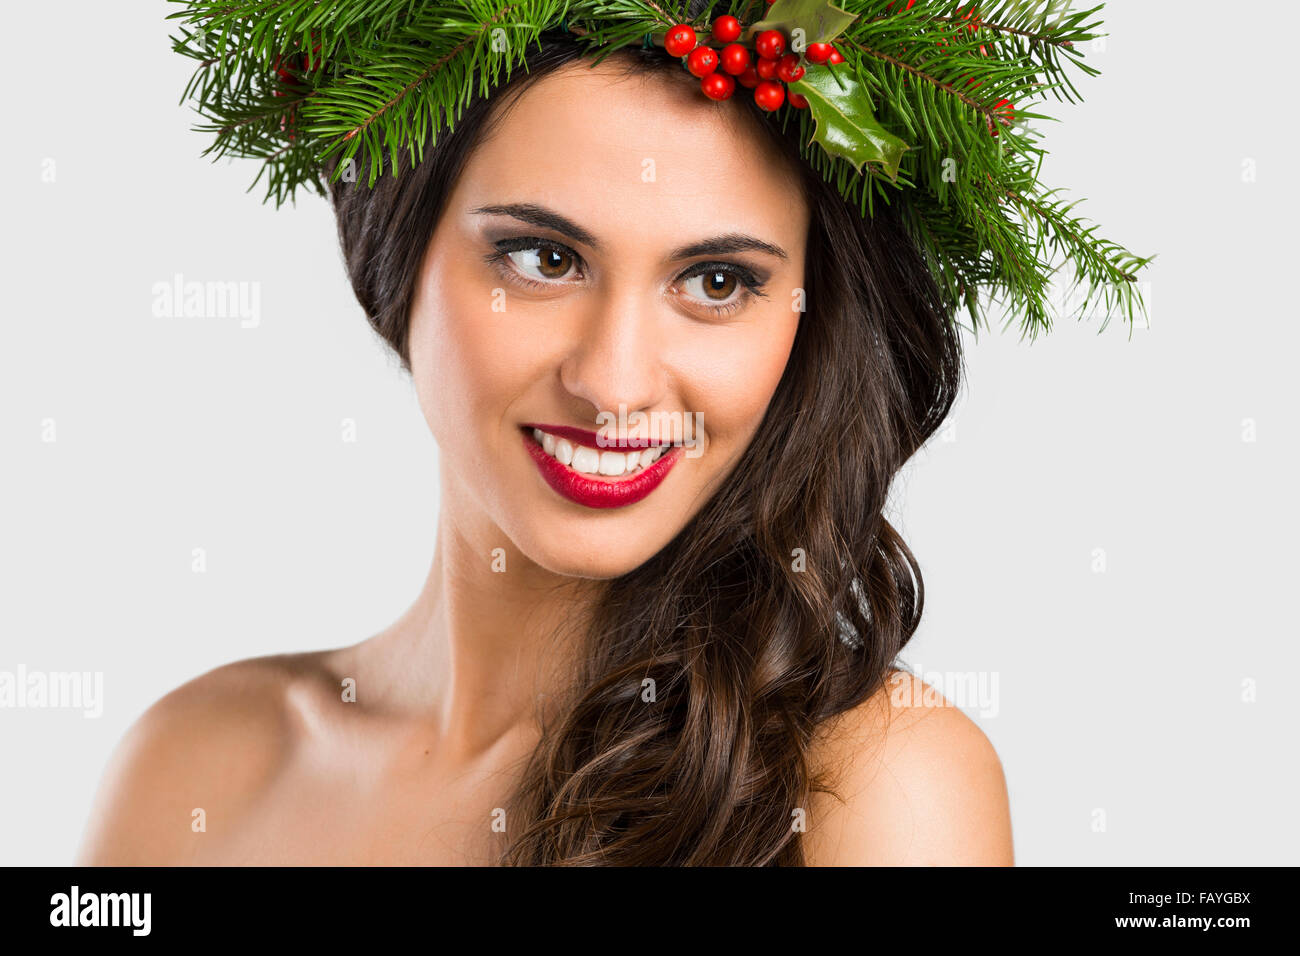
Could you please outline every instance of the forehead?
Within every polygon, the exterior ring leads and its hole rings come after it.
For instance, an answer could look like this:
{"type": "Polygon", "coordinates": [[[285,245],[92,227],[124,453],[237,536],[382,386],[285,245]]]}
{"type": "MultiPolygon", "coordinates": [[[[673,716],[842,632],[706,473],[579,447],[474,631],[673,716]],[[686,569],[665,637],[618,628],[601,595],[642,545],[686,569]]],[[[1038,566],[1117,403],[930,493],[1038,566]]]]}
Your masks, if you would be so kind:
{"type": "MultiPolygon", "coordinates": [[[[793,254],[801,250],[809,216],[794,172],[736,103],[709,101],[690,74],[623,73],[620,67],[580,60],[540,78],[501,108],[491,131],[469,159],[457,190],[467,208],[480,202],[531,201],[551,206],[577,220],[599,236],[639,235],[642,241],[659,240],[675,245],[691,235],[741,231],[777,241],[793,254]]],[[[738,86],[736,96],[750,93],[738,86]]]]}

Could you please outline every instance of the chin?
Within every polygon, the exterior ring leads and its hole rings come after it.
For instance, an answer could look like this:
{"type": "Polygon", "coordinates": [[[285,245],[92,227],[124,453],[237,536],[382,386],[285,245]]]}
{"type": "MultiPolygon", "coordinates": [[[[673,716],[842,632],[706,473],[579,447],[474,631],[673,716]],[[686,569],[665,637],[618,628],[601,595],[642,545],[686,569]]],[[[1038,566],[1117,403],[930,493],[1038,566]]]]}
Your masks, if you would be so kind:
{"type": "Polygon", "coordinates": [[[639,541],[624,534],[612,535],[597,528],[589,535],[575,535],[570,527],[566,538],[562,528],[539,529],[526,541],[516,538],[516,545],[525,557],[548,572],[558,575],[595,580],[611,580],[636,569],[657,554],[672,539],[660,540],[660,536],[639,541]]]}

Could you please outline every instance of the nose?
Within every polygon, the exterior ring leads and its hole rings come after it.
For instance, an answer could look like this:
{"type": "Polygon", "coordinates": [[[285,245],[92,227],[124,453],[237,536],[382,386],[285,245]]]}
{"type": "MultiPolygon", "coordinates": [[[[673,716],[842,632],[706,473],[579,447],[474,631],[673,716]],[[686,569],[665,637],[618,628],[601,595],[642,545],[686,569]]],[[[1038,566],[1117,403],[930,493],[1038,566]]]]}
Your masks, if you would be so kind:
{"type": "Polygon", "coordinates": [[[618,414],[621,404],[629,412],[652,409],[661,404],[668,393],[668,370],[664,361],[662,336],[665,328],[661,313],[667,306],[659,302],[655,293],[648,293],[644,286],[634,288],[631,283],[620,283],[618,288],[589,300],[590,315],[577,326],[578,336],[559,367],[562,386],[572,395],[595,408],[583,410],[583,418],[603,412],[618,414]]]}

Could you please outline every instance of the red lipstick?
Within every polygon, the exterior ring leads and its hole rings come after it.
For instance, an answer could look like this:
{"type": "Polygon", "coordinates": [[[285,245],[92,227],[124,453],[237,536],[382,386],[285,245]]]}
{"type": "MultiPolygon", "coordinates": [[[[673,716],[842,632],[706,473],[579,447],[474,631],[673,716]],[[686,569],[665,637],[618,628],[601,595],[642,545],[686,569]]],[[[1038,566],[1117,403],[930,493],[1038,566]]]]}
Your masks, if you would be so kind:
{"type": "Polygon", "coordinates": [[[595,432],[563,426],[530,425],[524,426],[523,439],[526,449],[533,458],[543,478],[552,489],[566,499],[589,508],[614,508],[627,506],[642,500],[658,487],[682,455],[682,446],[673,446],[654,462],[630,478],[614,478],[577,472],[545,452],[532,435],[532,429],[536,427],[556,436],[593,448],[642,448],[657,444],[646,439],[631,439],[617,445],[598,445],[595,432]]]}

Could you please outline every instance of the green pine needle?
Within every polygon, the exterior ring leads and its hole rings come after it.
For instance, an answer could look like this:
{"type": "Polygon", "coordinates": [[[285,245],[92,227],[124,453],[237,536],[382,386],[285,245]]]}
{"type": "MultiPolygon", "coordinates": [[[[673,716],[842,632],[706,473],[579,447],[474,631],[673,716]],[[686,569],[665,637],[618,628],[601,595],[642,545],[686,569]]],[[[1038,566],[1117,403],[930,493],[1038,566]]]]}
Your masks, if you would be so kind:
{"type": "MultiPolygon", "coordinates": [[[[1069,74],[1098,75],[1083,59],[1082,47],[1098,37],[1100,6],[1075,12],[1059,0],[1005,0],[995,3],[918,0],[842,0],[832,5],[857,16],[834,41],[846,61],[833,69],[851,71],[870,96],[875,120],[909,145],[895,180],[868,163],[862,173],[812,142],[815,124],[808,110],[782,109],[773,120],[799,123],[804,158],[866,217],[877,202],[901,199],[909,231],[929,263],[952,315],[966,311],[974,331],[987,324],[985,299],[1000,304],[1030,338],[1053,327],[1053,281],[1065,269],[1082,292],[1079,314],[1100,307],[1106,324],[1116,313],[1132,324],[1146,310],[1136,278],[1151,261],[1097,235],[1097,226],[1075,214],[1076,205],[1037,182],[1044,152],[1037,125],[1052,118],[1036,110],[1049,97],[1064,103],[1081,99],[1069,74]]],[[[401,165],[393,160],[404,150],[413,166],[443,130],[451,130],[476,92],[485,96],[521,68],[543,32],[566,28],[594,61],[685,21],[685,2],[642,0],[478,0],[457,3],[414,0],[168,0],[179,5],[173,48],[197,63],[181,100],[192,102],[212,140],[204,155],[258,159],[262,164],[253,186],[265,179],[267,199],[281,206],[303,188],[324,194],[328,183],[363,158],[369,184],[401,165]]],[[[720,5],[750,25],[772,10],[761,0],[736,0],[720,5]]],[[[702,34],[710,25],[702,18],[691,24],[702,34]]]]}

